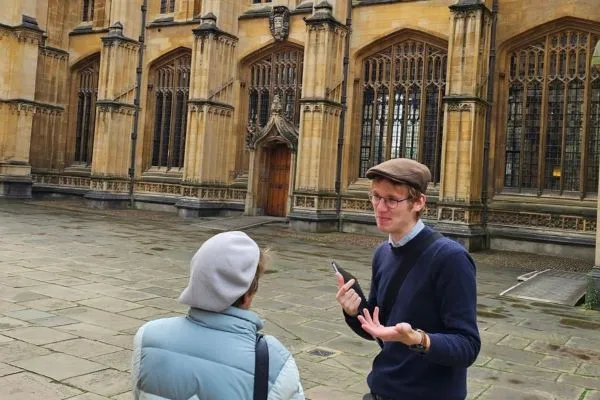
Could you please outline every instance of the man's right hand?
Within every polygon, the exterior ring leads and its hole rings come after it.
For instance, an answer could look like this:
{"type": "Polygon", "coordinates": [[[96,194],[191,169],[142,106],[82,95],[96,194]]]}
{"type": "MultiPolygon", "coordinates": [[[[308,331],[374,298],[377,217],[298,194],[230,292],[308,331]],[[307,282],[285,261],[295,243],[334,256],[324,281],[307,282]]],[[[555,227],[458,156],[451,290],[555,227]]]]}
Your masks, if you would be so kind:
{"type": "Polygon", "coordinates": [[[336,295],[336,299],[343,309],[345,313],[355,318],[358,314],[358,310],[361,303],[361,299],[359,295],[351,288],[355,282],[354,278],[345,283],[341,273],[336,273],[337,284],[338,286],[338,291],[336,295]]]}

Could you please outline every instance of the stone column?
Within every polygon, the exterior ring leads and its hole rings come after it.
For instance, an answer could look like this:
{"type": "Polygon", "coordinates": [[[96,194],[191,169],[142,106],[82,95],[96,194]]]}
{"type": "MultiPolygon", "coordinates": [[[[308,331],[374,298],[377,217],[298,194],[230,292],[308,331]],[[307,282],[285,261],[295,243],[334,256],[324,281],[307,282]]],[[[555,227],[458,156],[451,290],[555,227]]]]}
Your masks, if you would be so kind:
{"type": "Polygon", "coordinates": [[[447,94],[445,98],[445,108],[442,155],[441,180],[437,216],[438,222],[437,227],[446,234],[456,239],[471,251],[486,246],[486,233],[482,223],[483,204],[481,196],[483,184],[483,163],[486,110],[488,106],[486,99],[487,92],[491,30],[491,11],[478,0],[460,0],[457,4],[450,6],[452,12],[448,55],[447,94]]]}
{"type": "MultiPolygon", "coordinates": [[[[595,261],[593,269],[588,274],[590,280],[586,296],[586,303],[591,307],[596,308],[600,308],[600,229],[597,228],[600,226],[600,200],[597,204],[597,213],[596,236],[595,257],[595,261]]],[[[592,67],[600,71],[600,39],[596,44],[592,59],[592,67]]]]}
{"type": "Polygon", "coordinates": [[[102,45],[99,78],[98,96],[96,110],[96,121],[91,172],[91,191],[85,195],[88,205],[95,207],[117,207],[128,206],[130,182],[128,175],[128,170],[130,163],[130,155],[131,135],[133,127],[133,119],[135,87],[135,77],[139,46],[138,42],[123,35],[123,26],[119,21],[111,26],[107,35],[102,38],[102,45]]]}
{"type": "Polygon", "coordinates": [[[347,33],[347,27],[334,18],[332,6],[326,1],[321,1],[315,6],[313,15],[306,19],[307,32],[306,47],[309,51],[305,51],[301,104],[300,133],[292,207],[292,211],[289,216],[291,226],[298,230],[321,231],[337,230],[338,219],[335,208],[336,202],[335,182],[336,176],[337,144],[339,132],[341,108],[341,96],[343,80],[344,41],[347,33]]]}
{"type": "Polygon", "coordinates": [[[28,16],[30,12],[35,13],[35,8],[31,10],[20,2],[9,2],[7,11],[3,16],[0,28],[0,93],[0,161],[0,197],[27,198],[31,196],[31,168],[29,160],[32,127],[35,113],[39,111],[40,107],[35,101],[35,87],[39,50],[42,40],[42,32],[39,28],[35,18],[28,16]]]}
{"type": "Polygon", "coordinates": [[[228,187],[233,179],[232,171],[235,167],[236,140],[233,127],[234,109],[234,93],[238,84],[236,80],[236,51],[237,37],[218,28],[216,16],[210,11],[202,17],[200,26],[193,30],[194,42],[192,57],[190,92],[183,178],[184,196],[176,205],[181,216],[195,216],[218,213],[224,210],[244,211],[245,190],[237,191],[228,187]]]}

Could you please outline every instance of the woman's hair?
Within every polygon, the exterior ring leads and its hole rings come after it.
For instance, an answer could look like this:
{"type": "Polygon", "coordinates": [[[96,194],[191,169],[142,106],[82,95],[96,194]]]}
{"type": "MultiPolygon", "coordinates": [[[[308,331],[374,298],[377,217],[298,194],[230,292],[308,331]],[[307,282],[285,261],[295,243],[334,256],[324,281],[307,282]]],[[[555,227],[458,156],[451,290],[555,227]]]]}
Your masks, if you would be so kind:
{"type": "Polygon", "coordinates": [[[256,273],[252,282],[247,292],[239,298],[233,305],[234,307],[238,307],[243,303],[245,295],[252,295],[256,293],[258,289],[260,277],[264,274],[267,268],[267,265],[270,261],[270,249],[262,249],[261,247],[260,252],[259,261],[257,267],[256,273]]]}

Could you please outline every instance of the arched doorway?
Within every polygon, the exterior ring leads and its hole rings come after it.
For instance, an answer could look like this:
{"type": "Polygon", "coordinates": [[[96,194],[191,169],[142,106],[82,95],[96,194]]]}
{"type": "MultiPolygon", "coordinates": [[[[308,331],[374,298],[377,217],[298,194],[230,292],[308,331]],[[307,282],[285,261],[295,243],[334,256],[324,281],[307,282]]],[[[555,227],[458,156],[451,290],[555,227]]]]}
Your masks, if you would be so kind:
{"type": "Polygon", "coordinates": [[[293,186],[291,177],[295,176],[295,168],[298,139],[298,130],[292,122],[288,120],[282,112],[283,108],[279,96],[275,94],[271,108],[271,115],[266,125],[262,128],[254,121],[249,124],[246,139],[246,144],[250,154],[250,164],[245,209],[245,215],[259,215],[263,214],[282,217],[287,216],[290,206],[291,200],[289,196],[291,187],[293,186]]]}
{"type": "Polygon", "coordinates": [[[288,197],[291,160],[291,150],[286,144],[277,144],[269,149],[268,154],[268,164],[269,168],[268,177],[268,186],[265,207],[265,214],[273,216],[286,216],[286,209],[288,197]]]}

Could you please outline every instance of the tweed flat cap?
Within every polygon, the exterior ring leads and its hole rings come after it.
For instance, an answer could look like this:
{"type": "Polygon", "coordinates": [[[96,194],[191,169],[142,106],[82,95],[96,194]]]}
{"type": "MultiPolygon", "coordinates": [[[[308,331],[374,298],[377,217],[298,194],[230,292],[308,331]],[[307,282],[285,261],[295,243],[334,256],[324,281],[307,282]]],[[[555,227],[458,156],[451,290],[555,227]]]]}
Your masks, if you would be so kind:
{"type": "Polygon", "coordinates": [[[426,192],[427,186],[431,179],[431,174],[428,167],[414,160],[406,158],[396,158],[388,160],[370,168],[365,175],[369,179],[373,179],[379,176],[395,182],[407,184],[414,187],[424,193],[426,192]]]}

